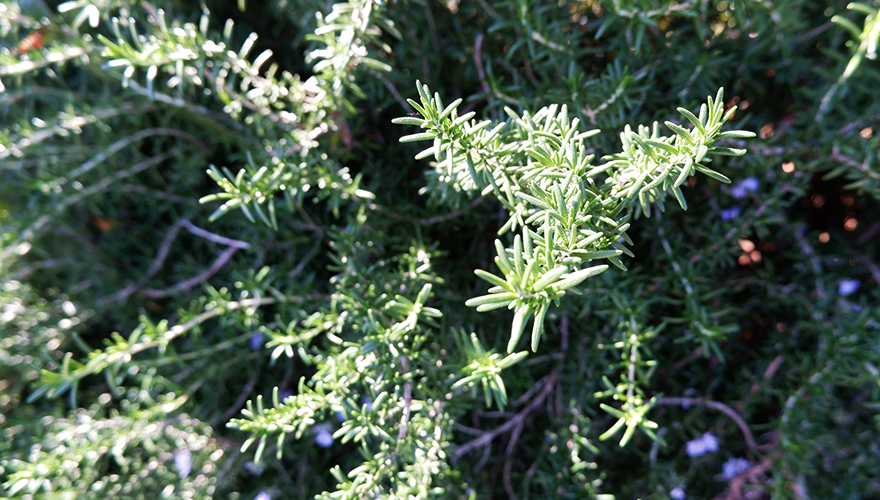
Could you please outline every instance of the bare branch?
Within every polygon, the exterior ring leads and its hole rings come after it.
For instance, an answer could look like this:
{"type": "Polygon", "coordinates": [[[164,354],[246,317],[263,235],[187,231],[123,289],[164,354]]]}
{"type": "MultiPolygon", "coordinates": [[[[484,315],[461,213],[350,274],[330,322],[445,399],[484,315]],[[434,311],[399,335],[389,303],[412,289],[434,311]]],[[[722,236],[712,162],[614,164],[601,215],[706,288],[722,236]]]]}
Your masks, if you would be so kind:
{"type": "Polygon", "coordinates": [[[662,398],[657,400],[655,405],[680,405],[684,404],[697,405],[702,405],[722,412],[734,421],[740,429],[746,441],[747,446],[752,450],[759,453],[761,450],[754,440],[752,433],[748,425],[745,421],[738,413],[728,406],[722,403],[701,398],[680,398],[672,397],[670,398],[662,398]]]}

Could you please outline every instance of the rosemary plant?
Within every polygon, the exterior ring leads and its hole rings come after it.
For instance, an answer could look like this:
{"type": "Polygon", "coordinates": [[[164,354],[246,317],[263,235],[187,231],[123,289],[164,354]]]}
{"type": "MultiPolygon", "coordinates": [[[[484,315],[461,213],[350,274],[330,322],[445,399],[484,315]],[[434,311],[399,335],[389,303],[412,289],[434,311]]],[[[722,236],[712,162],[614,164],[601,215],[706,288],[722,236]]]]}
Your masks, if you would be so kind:
{"type": "Polygon", "coordinates": [[[876,99],[880,4],[827,1],[516,0],[423,2],[382,0],[229,2],[11,0],[0,5],[0,496],[12,498],[364,499],[481,498],[870,498],[880,493],[880,292],[879,214],[880,102],[876,99]]]}

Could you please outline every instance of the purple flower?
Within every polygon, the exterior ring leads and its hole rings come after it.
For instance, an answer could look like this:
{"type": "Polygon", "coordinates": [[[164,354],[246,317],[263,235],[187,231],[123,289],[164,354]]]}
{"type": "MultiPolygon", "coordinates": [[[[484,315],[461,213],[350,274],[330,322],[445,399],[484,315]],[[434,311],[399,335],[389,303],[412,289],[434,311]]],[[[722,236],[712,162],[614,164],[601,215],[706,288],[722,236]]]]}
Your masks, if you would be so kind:
{"type": "Polygon", "coordinates": [[[718,447],[718,441],[716,437],[708,431],[700,437],[694,440],[690,441],[686,444],[686,451],[688,455],[693,458],[708,453],[717,451],[718,447]]]}
{"type": "Polygon", "coordinates": [[[723,476],[729,480],[747,471],[751,468],[751,464],[748,460],[741,458],[732,458],[723,464],[723,476]]]}
{"type": "Polygon", "coordinates": [[[280,394],[279,397],[279,401],[282,402],[288,398],[289,397],[293,395],[292,391],[290,390],[286,390],[280,394]]]}
{"type": "Polygon", "coordinates": [[[735,185],[731,190],[731,195],[736,199],[740,199],[746,196],[747,192],[745,188],[745,187],[740,184],[735,185]]]}
{"type": "Polygon", "coordinates": [[[254,500],[271,500],[271,496],[267,493],[265,491],[261,491],[255,498],[254,500]]]}
{"type": "Polygon", "coordinates": [[[742,181],[740,184],[745,190],[749,192],[753,192],[757,190],[760,185],[758,180],[754,176],[750,176],[742,181]]]}
{"type": "Polygon", "coordinates": [[[257,350],[261,348],[263,343],[263,333],[258,331],[253,333],[250,338],[249,343],[250,341],[250,346],[252,350],[257,350]]]}
{"type": "Polygon", "coordinates": [[[676,487],[669,492],[669,496],[674,500],[684,500],[686,496],[684,490],[680,487],[676,487]]]}
{"type": "Polygon", "coordinates": [[[178,451],[174,453],[174,462],[176,469],[177,467],[179,477],[183,478],[189,475],[192,470],[192,456],[190,451],[186,449],[178,451]]]}
{"type": "Polygon", "coordinates": [[[860,280],[850,279],[846,279],[838,281],[838,293],[843,296],[848,296],[855,292],[858,288],[860,284],[860,280]]]}
{"type": "Polygon", "coordinates": [[[721,211],[721,216],[722,220],[727,221],[731,221],[737,218],[740,214],[740,208],[735,205],[730,208],[721,211]]]}
{"type": "MultiPolygon", "coordinates": [[[[692,388],[689,388],[684,391],[684,396],[688,398],[690,398],[696,395],[697,393],[696,389],[692,388]]],[[[685,402],[683,403],[682,404],[682,408],[685,409],[689,409],[691,405],[689,402],[685,402]]]]}
{"type": "Polygon", "coordinates": [[[249,461],[244,464],[244,468],[254,474],[258,476],[262,474],[265,468],[259,463],[254,463],[253,461],[249,461]]]}
{"type": "Polygon", "coordinates": [[[321,429],[315,439],[315,443],[319,446],[325,448],[330,447],[333,443],[334,439],[331,433],[325,429],[321,429]]]}
{"type": "Polygon", "coordinates": [[[748,192],[753,192],[757,190],[760,185],[758,180],[755,177],[751,176],[736,184],[731,190],[731,195],[736,199],[740,199],[746,196],[748,192]]]}

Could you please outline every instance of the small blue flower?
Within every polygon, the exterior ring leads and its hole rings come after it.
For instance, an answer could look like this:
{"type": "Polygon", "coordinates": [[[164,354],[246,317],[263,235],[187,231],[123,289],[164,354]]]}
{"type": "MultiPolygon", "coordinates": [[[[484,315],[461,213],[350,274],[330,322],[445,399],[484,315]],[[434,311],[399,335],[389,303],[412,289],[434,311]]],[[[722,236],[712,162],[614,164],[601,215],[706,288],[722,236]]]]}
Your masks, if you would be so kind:
{"type": "Polygon", "coordinates": [[[760,186],[759,181],[755,177],[751,176],[736,184],[731,190],[731,195],[736,199],[740,199],[746,196],[748,192],[753,192],[757,190],[760,186]]]}
{"type": "Polygon", "coordinates": [[[340,412],[336,412],[335,416],[338,422],[343,422],[346,420],[346,416],[343,412],[339,411],[340,412]]]}
{"type": "Polygon", "coordinates": [[[748,460],[741,458],[732,458],[723,464],[723,476],[729,480],[747,471],[751,468],[751,464],[748,460]]]}
{"type": "Polygon", "coordinates": [[[684,490],[680,487],[676,487],[669,492],[669,496],[674,500],[684,500],[686,496],[684,490]]]}
{"type": "Polygon", "coordinates": [[[176,452],[174,455],[174,463],[180,478],[183,478],[189,475],[192,470],[192,456],[189,450],[184,449],[176,452]]]}
{"type": "Polygon", "coordinates": [[[740,214],[740,208],[735,205],[728,209],[721,211],[721,216],[722,220],[727,221],[731,221],[737,218],[740,214]]]}
{"type": "Polygon", "coordinates": [[[258,331],[253,333],[250,338],[249,343],[250,341],[250,346],[252,350],[258,350],[262,347],[263,343],[263,333],[258,331]]]}
{"type": "Polygon", "coordinates": [[[716,437],[708,431],[700,437],[694,440],[690,441],[686,444],[686,452],[691,458],[717,451],[718,447],[718,441],[716,437]]]}
{"type": "Polygon", "coordinates": [[[333,443],[334,439],[331,433],[325,429],[321,429],[315,439],[315,443],[319,446],[325,448],[330,447],[333,443]]]}
{"type": "Polygon", "coordinates": [[[736,199],[740,199],[746,196],[747,194],[745,187],[740,184],[738,184],[731,189],[731,195],[736,199]]]}
{"type": "Polygon", "coordinates": [[[292,391],[290,390],[284,390],[279,396],[279,401],[282,402],[289,397],[293,395],[292,391]]]}
{"type": "MultiPolygon", "coordinates": [[[[688,398],[690,398],[696,395],[697,394],[697,390],[693,388],[689,388],[684,391],[684,396],[688,398]]],[[[689,409],[691,405],[690,404],[689,402],[686,402],[682,403],[682,408],[685,409],[689,409]]]]}
{"type": "Polygon", "coordinates": [[[749,192],[753,192],[759,189],[760,183],[755,177],[751,176],[742,181],[740,184],[745,190],[749,192]]]}
{"type": "Polygon", "coordinates": [[[848,296],[855,292],[858,288],[860,284],[860,280],[850,279],[846,279],[838,281],[838,293],[843,296],[848,296]]]}
{"type": "Polygon", "coordinates": [[[267,493],[265,491],[261,491],[255,498],[254,500],[271,500],[271,496],[267,493]]]}
{"type": "Polygon", "coordinates": [[[261,463],[256,463],[252,461],[249,461],[244,464],[244,468],[255,475],[260,476],[264,472],[264,468],[261,463]]]}

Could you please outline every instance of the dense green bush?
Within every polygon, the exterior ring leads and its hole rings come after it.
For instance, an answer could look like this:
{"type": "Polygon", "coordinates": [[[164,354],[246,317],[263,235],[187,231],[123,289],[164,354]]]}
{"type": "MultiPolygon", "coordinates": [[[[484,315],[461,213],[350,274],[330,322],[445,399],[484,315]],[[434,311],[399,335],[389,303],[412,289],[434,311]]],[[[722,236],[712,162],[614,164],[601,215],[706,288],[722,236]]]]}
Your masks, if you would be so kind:
{"type": "Polygon", "coordinates": [[[0,493],[11,498],[712,498],[880,498],[880,204],[880,72],[877,63],[880,4],[793,0],[446,1],[248,2],[21,0],[0,5],[0,493]]]}

